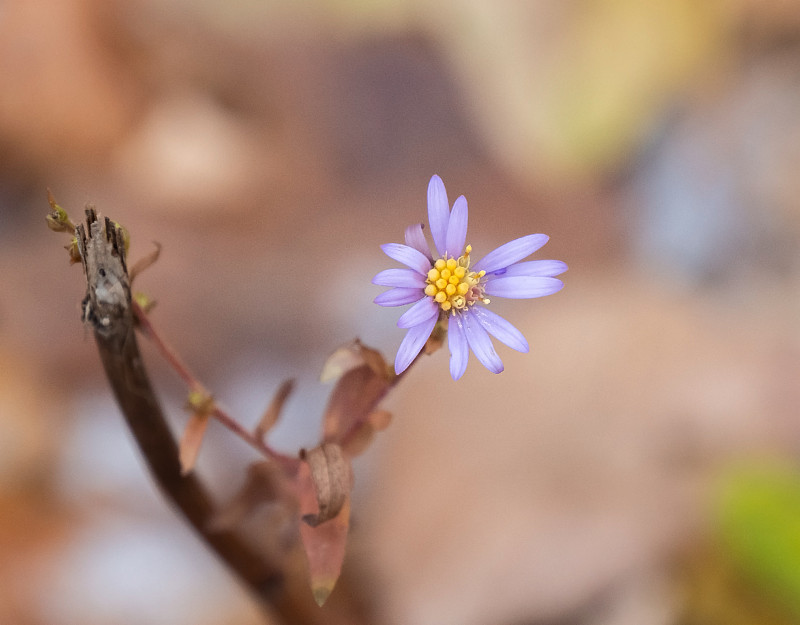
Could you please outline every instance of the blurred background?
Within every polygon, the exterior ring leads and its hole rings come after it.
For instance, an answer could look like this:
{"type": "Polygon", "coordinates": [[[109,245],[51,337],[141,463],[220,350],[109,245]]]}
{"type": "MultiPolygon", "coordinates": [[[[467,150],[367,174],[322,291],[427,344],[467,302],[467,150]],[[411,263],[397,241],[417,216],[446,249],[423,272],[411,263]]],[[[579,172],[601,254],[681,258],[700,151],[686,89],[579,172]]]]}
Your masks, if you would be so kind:
{"type": "MultiPolygon", "coordinates": [[[[737,625],[800,623],[800,383],[800,4],[785,0],[498,0],[311,0],[303,3],[272,0],[0,0],[0,624],[261,624],[259,609],[164,503],[150,482],[108,390],[90,333],[81,326],[82,270],[67,263],[64,238],[46,229],[46,187],[76,219],[88,201],[130,229],[134,261],[161,243],[162,257],[135,285],[159,302],[152,320],[201,378],[244,423],[253,425],[282,379],[297,376],[299,387],[274,435],[275,445],[290,451],[315,442],[327,391],[316,379],[327,354],[356,335],[392,358],[404,332],[394,326],[399,312],[375,307],[371,276],[390,265],[377,246],[401,239],[405,225],[425,219],[427,180],[438,172],[452,199],[464,193],[470,202],[470,241],[477,257],[515,236],[544,231],[552,240],[537,256],[567,261],[564,291],[542,300],[497,302],[495,310],[520,327],[533,348],[527,356],[499,347],[507,371],[495,377],[473,362],[459,384],[450,380],[445,351],[423,360],[386,403],[394,423],[356,464],[356,502],[345,570],[361,579],[363,593],[382,623],[418,625],[737,625]]],[[[245,445],[212,424],[197,468],[224,500],[253,456],[245,445]]],[[[148,365],[179,430],[184,388],[146,344],[148,365]]]]}

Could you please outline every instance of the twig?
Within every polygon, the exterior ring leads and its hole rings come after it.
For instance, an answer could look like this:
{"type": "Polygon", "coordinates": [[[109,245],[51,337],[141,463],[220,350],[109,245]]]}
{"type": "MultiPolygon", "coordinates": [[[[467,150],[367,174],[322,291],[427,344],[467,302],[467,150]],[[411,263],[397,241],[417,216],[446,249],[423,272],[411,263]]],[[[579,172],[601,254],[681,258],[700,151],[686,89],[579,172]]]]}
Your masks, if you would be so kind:
{"type": "MultiPolygon", "coordinates": [[[[136,302],[132,301],[132,310],[141,330],[190,389],[199,391],[206,395],[211,395],[175,352],[158,333],[146,313],[136,302]]],[[[299,459],[279,453],[253,433],[246,429],[223,408],[215,400],[210,415],[240,438],[265,456],[281,464],[288,475],[293,475],[299,465],[299,459]]]]}
{"type": "Polygon", "coordinates": [[[134,316],[121,229],[107,218],[99,218],[94,209],[86,209],[87,225],[79,224],[75,230],[87,282],[87,294],[83,304],[84,319],[92,326],[102,362],[118,403],[153,476],[164,493],[180,510],[201,537],[229,566],[271,612],[287,624],[310,625],[332,622],[343,623],[349,620],[345,614],[324,614],[313,605],[307,586],[297,575],[286,577],[280,565],[256,550],[234,531],[209,532],[210,522],[218,511],[207,492],[195,475],[182,476],[177,447],[149,380],[139,351],[134,331],[134,316]]]}

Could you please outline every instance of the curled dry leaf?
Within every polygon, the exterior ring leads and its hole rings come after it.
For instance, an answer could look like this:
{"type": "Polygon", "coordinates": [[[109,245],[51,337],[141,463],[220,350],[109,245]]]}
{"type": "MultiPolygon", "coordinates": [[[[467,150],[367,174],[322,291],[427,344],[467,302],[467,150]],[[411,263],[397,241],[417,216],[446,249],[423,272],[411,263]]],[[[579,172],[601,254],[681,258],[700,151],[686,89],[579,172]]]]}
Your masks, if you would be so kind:
{"type": "Polygon", "coordinates": [[[327,382],[339,379],[346,373],[355,368],[366,364],[380,376],[386,376],[388,371],[387,364],[381,353],[362,344],[357,338],[352,342],[337,349],[328,358],[323,366],[320,381],[327,382]]]}
{"type": "Polygon", "coordinates": [[[350,510],[349,492],[352,482],[349,463],[336,445],[327,444],[305,453],[306,462],[301,462],[296,481],[301,516],[305,522],[300,523],[300,534],[307,559],[312,593],[317,604],[322,606],[332,591],[341,572],[349,526],[350,510]],[[322,510],[319,485],[329,489],[323,484],[333,482],[339,484],[336,500],[342,504],[327,505],[324,515],[322,510]],[[329,475],[328,468],[338,467],[335,472],[339,477],[329,475]],[[341,484],[348,484],[346,489],[341,488],[341,484]],[[324,448],[328,449],[327,456],[324,448]]]}
{"type": "Polygon", "coordinates": [[[336,349],[328,358],[324,364],[320,376],[320,381],[324,383],[337,380],[350,370],[364,364],[364,359],[359,350],[354,348],[354,344],[350,344],[336,349]]]}
{"type": "Polygon", "coordinates": [[[262,416],[254,432],[257,437],[262,440],[271,429],[277,422],[284,404],[293,390],[295,381],[290,379],[283,382],[277,391],[272,401],[262,416]]]}
{"type": "Polygon", "coordinates": [[[343,507],[352,487],[352,473],[349,461],[344,455],[340,446],[334,443],[325,443],[320,446],[310,450],[301,452],[301,459],[305,461],[310,470],[311,479],[316,497],[317,511],[312,513],[304,513],[302,520],[310,526],[315,527],[335,517],[343,507]]]}
{"type": "Polygon", "coordinates": [[[367,347],[357,341],[352,345],[336,352],[349,351],[351,356],[341,353],[337,356],[338,362],[353,365],[346,372],[342,373],[330,396],[323,422],[323,438],[327,441],[340,441],[353,429],[358,427],[376,407],[378,403],[385,395],[394,381],[394,376],[380,353],[367,347]]]}

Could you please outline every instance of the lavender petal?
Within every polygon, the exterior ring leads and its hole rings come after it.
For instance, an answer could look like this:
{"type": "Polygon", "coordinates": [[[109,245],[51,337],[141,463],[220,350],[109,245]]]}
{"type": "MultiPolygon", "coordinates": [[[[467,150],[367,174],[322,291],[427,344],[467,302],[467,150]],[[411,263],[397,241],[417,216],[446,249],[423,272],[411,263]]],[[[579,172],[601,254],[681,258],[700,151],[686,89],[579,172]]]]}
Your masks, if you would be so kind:
{"type": "Polygon", "coordinates": [[[431,256],[429,247],[423,232],[423,224],[419,223],[407,227],[405,233],[405,244],[415,249],[430,259],[431,256]]]}
{"type": "Polygon", "coordinates": [[[498,340],[514,350],[524,353],[529,352],[529,346],[524,336],[518,329],[505,319],[489,310],[479,306],[474,306],[471,311],[472,314],[486,331],[498,340]]]}
{"type": "Polygon", "coordinates": [[[430,297],[424,296],[413,306],[402,314],[397,322],[397,326],[401,328],[411,328],[427,321],[432,317],[437,316],[440,309],[439,305],[430,297]]]}
{"type": "Polygon", "coordinates": [[[393,288],[377,296],[373,301],[378,305],[386,307],[400,306],[413,303],[419,300],[423,292],[418,288],[393,288]]]}
{"type": "Polygon", "coordinates": [[[563,282],[557,278],[547,277],[514,276],[510,277],[499,277],[486,282],[485,291],[487,295],[516,299],[535,298],[552,294],[563,288],[563,282]]]}
{"type": "Polygon", "coordinates": [[[463,323],[462,315],[455,314],[450,316],[448,324],[448,345],[450,353],[450,370],[452,378],[456,380],[462,377],[467,367],[469,356],[469,345],[467,340],[463,323]]]}
{"type": "Polygon", "coordinates": [[[556,260],[533,260],[510,265],[506,268],[498,270],[486,276],[487,281],[498,277],[526,276],[535,277],[554,277],[568,270],[566,263],[556,260]]]}
{"type": "Polygon", "coordinates": [[[446,235],[446,251],[448,255],[457,258],[462,254],[464,249],[466,238],[468,222],[468,208],[466,199],[462,194],[455,202],[451,213],[446,235]]]}
{"type": "Polygon", "coordinates": [[[433,317],[426,322],[409,329],[399,347],[395,361],[395,371],[398,375],[404,371],[414,360],[422,349],[434,328],[438,317],[433,317]]]}
{"type": "Polygon", "coordinates": [[[426,285],[426,277],[415,271],[410,269],[400,268],[394,268],[381,271],[372,279],[372,283],[379,286],[383,286],[409,288],[419,288],[424,289],[426,285]]]}
{"type": "Polygon", "coordinates": [[[503,371],[504,367],[492,344],[489,335],[473,315],[472,311],[468,311],[462,315],[465,327],[465,332],[469,346],[479,360],[487,369],[493,373],[499,373],[503,371]]]}
{"type": "Polygon", "coordinates": [[[414,248],[406,245],[395,243],[381,245],[381,248],[387,256],[407,266],[423,275],[427,275],[427,272],[432,268],[431,260],[421,252],[414,248]]]}
{"type": "Polygon", "coordinates": [[[438,175],[434,175],[429,182],[427,196],[429,223],[434,243],[439,255],[444,256],[446,249],[446,239],[450,215],[450,211],[447,197],[445,187],[441,179],[438,175]]]}
{"type": "Polygon", "coordinates": [[[549,240],[549,236],[544,234],[532,234],[511,241],[495,249],[473,265],[475,271],[485,271],[489,273],[506,268],[511,265],[527,257],[542,247],[549,240]]]}

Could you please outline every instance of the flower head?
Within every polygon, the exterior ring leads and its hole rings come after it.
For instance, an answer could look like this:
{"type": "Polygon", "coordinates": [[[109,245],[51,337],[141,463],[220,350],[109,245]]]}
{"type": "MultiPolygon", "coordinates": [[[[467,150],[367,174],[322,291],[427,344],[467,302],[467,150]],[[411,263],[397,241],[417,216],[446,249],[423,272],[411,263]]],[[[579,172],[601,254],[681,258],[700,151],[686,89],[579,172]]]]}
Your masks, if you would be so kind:
{"type": "Polygon", "coordinates": [[[460,196],[450,209],[444,185],[440,177],[434,174],[428,186],[428,217],[436,253],[432,255],[420,223],[409,226],[405,233],[405,245],[393,243],[380,246],[388,256],[407,267],[383,270],[372,279],[375,285],[393,287],[375,298],[375,303],[384,306],[414,305],[398,318],[397,326],[408,330],[397,352],[394,371],[399,374],[414,361],[438,323],[447,325],[451,376],[458,380],[466,371],[470,349],[482,364],[493,373],[500,373],[504,367],[493,346],[490,335],[515,350],[526,353],[530,347],[521,332],[507,321],[487,308],[491,296],[519,299],[538,297],[555,293],[563,287],[563,282],[555,277],[568,269],[564,262],[552,260],[521,261],[543,246],[550,238],[543,234],[527,235],[500,246],[475,263],[471,258],[472,246],[466,244],[468,209],[465,197],[460,196]]]}

